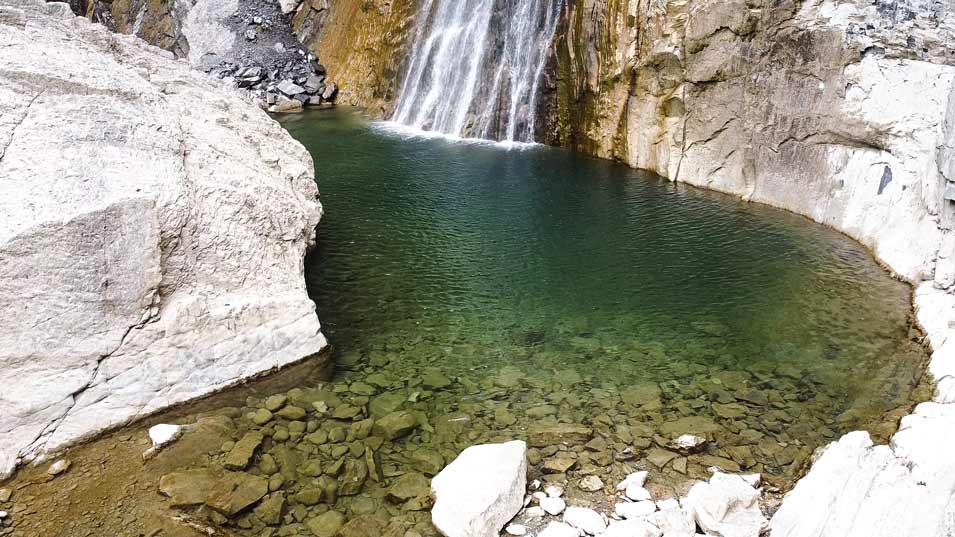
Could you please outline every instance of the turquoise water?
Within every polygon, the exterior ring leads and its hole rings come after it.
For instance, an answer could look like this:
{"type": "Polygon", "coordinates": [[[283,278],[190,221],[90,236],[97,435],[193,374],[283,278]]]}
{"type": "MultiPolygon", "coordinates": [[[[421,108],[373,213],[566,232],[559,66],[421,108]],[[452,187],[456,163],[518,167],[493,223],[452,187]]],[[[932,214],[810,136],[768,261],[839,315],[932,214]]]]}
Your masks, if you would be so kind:
{"type": "MultiPolygon", "coordinates": [[[[893,427],[892,411],[909,404],[925,357],[909,340],[910,289],[884,272],[865,249],[842,235],[792,214],[681,185],[617,164],[546,147],[511,147],[412,135],[367,122],[357,112],[342,108],[283,118],[283,125],[313,153],[325,211],[317,250],[306,260],[308,286],[339,362],[335,380],[344,385],[357,381],[408,399],[406,406],[439,421],[458,412],[472,420],[467,431],[412,435],[407,446],[432,448],[448,457],[472,442],[527,436],[528,425],[574,423],[592,427],[611,447],[577,459],[579,473],[620,473],[665,450],[676,455],[659,469],[672,477],[706,475],[706,466],[761,472],[785,486],[815,449],[851,429],[866,428],[883,435],[893,427]],[[683,432],[700,434],[709,440],[702,453],[679,453],[669,444],[683,432]]],[[[531,455],[546,460],[555,451],[546,445],[531,455]]]]}

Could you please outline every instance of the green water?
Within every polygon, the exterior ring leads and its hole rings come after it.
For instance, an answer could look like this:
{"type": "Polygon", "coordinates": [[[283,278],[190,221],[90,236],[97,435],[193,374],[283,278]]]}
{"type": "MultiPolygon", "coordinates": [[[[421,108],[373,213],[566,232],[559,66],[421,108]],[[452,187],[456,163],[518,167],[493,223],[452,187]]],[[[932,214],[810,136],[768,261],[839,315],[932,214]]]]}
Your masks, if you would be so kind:
{"type": "MultiPolygon", "coordinates": [[[[337,359],[331,404],[364,409],[357,417],[314,424],[323,429],[398,408],[414,411],[422,425],[408,436],[377,448],[383,459],[385,483],[367,483],[361,493],[380,501],[390,478],[421,468],[424,452],[445,463],[471,443],[527,437],[527,427],[571,423],[592,428],[599,442],[587,446],[539,446],[530,452],[534,476],[548,460],[565,454],[576,461],[568,480],[595,473],[608,481],[640,466],[677,480],[705,476],[708,465],[761,473],[784,486],[796,476],[813,450],[851,429],[866,428],[884,436],[894,425],[891,412],[909,403],[925,357],[909,340],[910,288],[887,275],[864,249],[844,236],[792,214],[676,184],[624,166],[545,147],[514,148],[412,136],[370,124],[354,111],[338,109],[285,117],[282,124],[312,152],[326,214],[320,227],[318,248],[306,261],[307,282],[337,359]],[[677,453],[670,444],[681,433],[697,433],[709,440],[701,453],[677,453]]],[[[327,448],[298,447],[306,454],[325,457],[327,448]]]]}

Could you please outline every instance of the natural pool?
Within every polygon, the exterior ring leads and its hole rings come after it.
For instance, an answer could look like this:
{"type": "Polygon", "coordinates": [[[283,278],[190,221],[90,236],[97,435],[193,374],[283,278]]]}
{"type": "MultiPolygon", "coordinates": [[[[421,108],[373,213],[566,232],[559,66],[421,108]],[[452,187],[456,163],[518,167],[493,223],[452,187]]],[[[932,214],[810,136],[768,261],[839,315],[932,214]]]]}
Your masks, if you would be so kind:
{"type": "Polygon", "coordinates": [[[313,153],[325,210],[317,250],[306,259],[308,285],[334,351],[335,370],[329,383],[295,369],[157,417],[73,450],[74,470],[51,482],[35,468],[17,478],[14,511],[22,535],[191,534],[193,528],[226,527],[229,536],[408,537],[436,535],[429,521],[428,479],[470,444],[516,439],[530,439],[531,477],[563,483],[574,503],[612,504],[615,482],[634,469],[651,470],[649,486],[656,499],[683,492],[690,480],[708,477],[712,465],[734,472],[759,472],[770,484],[785,488],[797,478],[814,450],[850,430],[867,429],[884,441],[920,392],[925,355],[910,324],[910,289],[884,272],[864,249],[844,236],[792,214],[681,185],[616,164],[545,147],[516,148],[411,135],[366,121],[357,111],[340,108],[281,118],[284,126],[313,153]],[[182,439],[142,464],[146,425],[162,421],[191,424],[198,422],[182,439]],[[672,442],[685,433],[706,439],[698,449],[678,449],[672,442]],[[601,477],[604,488],[580,490],[585,476],[601,477]]]}
{"type": "Polygon", "coordinates": [[[860,244],[797,215],[677,184],[616,164],[541,146],[516,148],[411,135],[381,124],[368,124],[358,113],[342,108],[288,117],[283,123],[313,154],[326,211],[317,251],[307,259],[309,288],[339,362],[338,380],[367,382],[378,392],[397,389],[402,396],[425,395],[414,406],[434,420],[460,414],[470,420],[460,433],[410,439],[450,456],[466,445],[495,438],[526,437],[528,425],[562,422],[592,426],[610,442],[579,453],[575,471],[597,472],[629,447],[637,460],[650,455],[674,476],[702,477],[709,466],[760,472],[783,487],[800,471],[814,449],[852,429],[868,429],[881,438],[893,432],[899,408],[909,405],[925,356],[910,339],[910,287],[891,278],[860,244]],[[682,433],[700,434],[710,440],[702,452],[685,457],[668,447],[682,433]]]}

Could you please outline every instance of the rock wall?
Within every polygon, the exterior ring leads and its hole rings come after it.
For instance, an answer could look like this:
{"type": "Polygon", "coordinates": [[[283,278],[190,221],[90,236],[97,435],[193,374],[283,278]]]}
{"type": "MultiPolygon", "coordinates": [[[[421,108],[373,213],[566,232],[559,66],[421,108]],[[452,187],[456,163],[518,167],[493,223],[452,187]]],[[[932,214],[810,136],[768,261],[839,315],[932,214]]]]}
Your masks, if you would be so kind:
{"type": "Polygon", "coordinates": [[[379,117],[388,117],[392,111],[414,29],[415,18],[420,0],[306,0],[297,9],[292,21],[293,30],[300,40],[319,57],[341,86],[340,103],[364,107],[379,117]]]}
{"type": "Polygon", "coordinates": [[[936,0],[629,0],[577,0],[571,3],[558,41],[548,141],[659,173],[663,176],[791,210],[847,233],[872,249],[893,271],[917,285],[915,308],[934,350],[930,370],[939,384],[935,398],[904,419],[890,446],[873,446],[866,433],[852,433],[829,448],[785,500],[771,524],[773,537],[955,535],[955,467],[947,453],[955,438],[955,300],[952,270],[955,148],[955,3],[936,0]]]}
{"type": "Polygon", "coordinates": [[[903,277],[915,281],[934,278],[937,250],[949,249],[953,207],[943,196],[952,171],[952,124],[943,120],[950,111],[955,79],[955,5],[933,0],[898,1],[640,0],[629,1],[581,0],[571,4],[564,32],[558,42],[557,84],[548,141],[657,172],[663,176],[788,209],[841,230],[873,248],[878,256],[903,277]]]}
{"type": "Polygon", "coordinates": [[[0,476],[9,472],[18,460],[37,456],[167,406],[221,389],[251,376],[319,353],[326,346],[314,308],[305,291],[303,258],[322,213],[310,155],[274,121],[236,93],[137,38],[117,34],[70,13],[66,4],[46,4],[38,0],[0,0],[0,77],[0,327],[0,476]]]}

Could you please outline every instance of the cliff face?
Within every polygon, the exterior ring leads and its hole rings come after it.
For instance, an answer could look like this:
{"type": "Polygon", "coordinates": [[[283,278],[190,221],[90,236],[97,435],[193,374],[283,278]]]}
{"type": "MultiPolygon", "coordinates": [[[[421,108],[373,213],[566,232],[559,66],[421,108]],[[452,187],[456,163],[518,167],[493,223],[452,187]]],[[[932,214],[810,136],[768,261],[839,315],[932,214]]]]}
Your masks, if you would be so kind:
{"type": "Polygon", "coordinates": [[[137,38],[117,34],[70,13],[65,4],[46,4],[38,0],[0,0],[0,49],[0,265],[0,475],[5,475],[19,459],[36,456],[170,405],[210,393],[261,372],[317,354],[325,347],[314,305],[305,292],[303,259],[322,212],[309,153],[263,112],[231,90],[137,38]]]}
{"type": "Polygon", "coordinates": [[[300,41],[311,49],[335,77],[341,88],[339,103],[365,107],[380,117],[388,117],[392,111],[413,31],[419,0],[307,0],[298,7],[292,20],[293,30],[300,41]]]}
{"type": "MultiPolygon", "coordinates": [[[[558,40],[557,88],[548,141],[657,172],[664,176],[792,210],[844,231],[869,246],[898,273],[914,281],[933,278],[938,248],[948,253],[953,204],[943,199],[948,179],[955,179],[952,173],[953,107],[955,6],[935,1],[864,1],[643,0],[581,0],[570,4],[565,30],[558,40]]],[[[950,274],[938,275],[948,283],[950,274]]]]}

